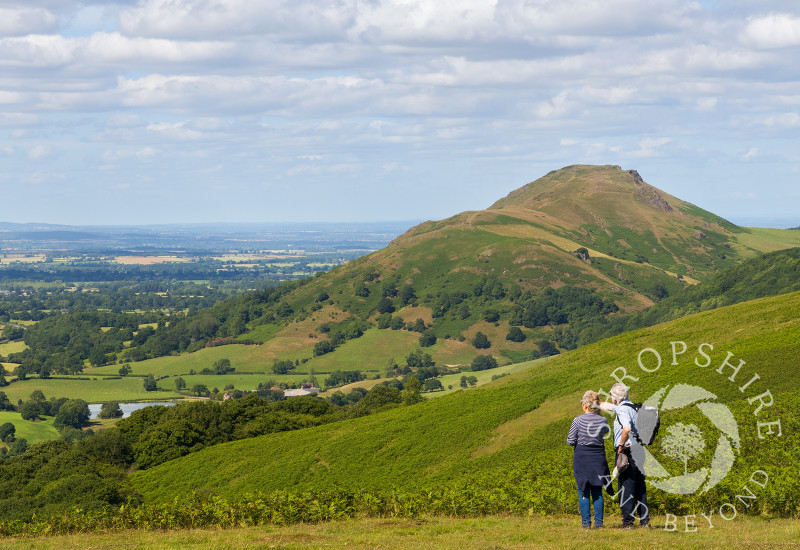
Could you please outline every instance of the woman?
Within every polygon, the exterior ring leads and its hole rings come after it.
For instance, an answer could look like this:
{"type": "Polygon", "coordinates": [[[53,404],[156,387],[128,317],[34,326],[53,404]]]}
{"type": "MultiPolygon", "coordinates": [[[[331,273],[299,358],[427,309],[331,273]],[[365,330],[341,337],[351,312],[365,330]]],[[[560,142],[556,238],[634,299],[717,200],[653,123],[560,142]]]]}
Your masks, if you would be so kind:
{"type": "MultiPolygon", "coordinates": [[[[602,489],[609,478],[609,470],[605,454],[604,437],[610,430],[607,420],[600,415],[600,406],[598,394],[592,391],[587,391],[582,398],[581,403],[584,413],[573,420],[566,442],[575,448],[573,458],[573,469],[577,485],[579,504],[583,528],[591,528],[591,508],[594,507],[594,519],[595,529],[603,526],[603,505],[602,489]]],[[[610,491],[611,484],[606,484],[610,491]]]]}

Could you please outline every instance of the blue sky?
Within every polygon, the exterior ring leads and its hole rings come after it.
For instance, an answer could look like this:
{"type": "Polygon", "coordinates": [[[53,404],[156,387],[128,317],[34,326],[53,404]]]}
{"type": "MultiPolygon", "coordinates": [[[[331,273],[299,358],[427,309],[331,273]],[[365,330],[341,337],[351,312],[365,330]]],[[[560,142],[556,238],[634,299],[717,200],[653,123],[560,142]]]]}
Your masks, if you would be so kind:
{"type": "Polygon", "coordinates": [[[278,0],[150,0],[132,1],[0,0],[0,221],[81,224],[130,224],[219,221],[361,221],[440,219],[465,210],[480,209],[551,170],[575,163],[614,164],[638,171],[648,183],[727,218],[777,226],[800,225],[800,5],[794,0],[278,0]]]}

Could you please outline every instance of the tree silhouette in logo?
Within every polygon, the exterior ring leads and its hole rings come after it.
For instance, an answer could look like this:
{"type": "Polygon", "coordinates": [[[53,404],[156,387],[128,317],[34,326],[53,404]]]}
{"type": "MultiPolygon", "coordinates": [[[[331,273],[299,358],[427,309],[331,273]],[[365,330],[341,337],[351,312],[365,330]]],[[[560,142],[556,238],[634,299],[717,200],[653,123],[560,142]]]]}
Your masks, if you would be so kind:
{"type": "Polygon", "coordinates": [[[688,461],[702,452],[706,445],[705,441],[699,428],[693,424],[686,425],[679,422],[669,428],[665,437],[662,441],[661,447],[666,455],[671,458],[684,461],[684,474],[688,473],[688,461]]]}

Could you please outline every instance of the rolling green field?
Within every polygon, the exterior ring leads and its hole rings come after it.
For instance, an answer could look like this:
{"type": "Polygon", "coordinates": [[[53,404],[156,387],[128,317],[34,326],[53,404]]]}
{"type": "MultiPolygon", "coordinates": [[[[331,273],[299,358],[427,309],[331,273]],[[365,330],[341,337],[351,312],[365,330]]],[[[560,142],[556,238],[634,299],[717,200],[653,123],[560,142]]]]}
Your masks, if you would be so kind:
{"type": "MultiPolygon", "coordinates": [[[[683,522],[673,531],[665,530],[666,518],[655,517],[653,523],[657,528],[646,530],[618,531],[611,529],[589,531],[579,530],[577,516],[527,517],[492,516],[481,518],[454,518],[438,517],[357,519],[316,524],[251,526],[228,529],[198,529],[175,531],[155,531],[137,530],[84,533],[74,535],[21,538],[0,538],[3,547],[11,550],[56,549],[60,550],[94,548],[180,549],[187,548],[247,549],[258,548],[305,549],[335,548],[416,550],[421,549],[542,549],[631,548],[693,549],[724,548],[797,548],[800,537],[800,524],[793,520],[738,519],[730,522],[717,522],[712,530],[699,523],[697,532],[686,532],[683,522]]],[[[620,521],[618,517],[607,517],[607,525],[614,525],[620,521]]]]}
{"type": "MultiPolygon", "coordinates": [[[[793,368],[800,350],[800,292],[702,313],[657,326],[632,332],[540,362],[519,366],[520,371],[474,390],[458,391],[421,404],[343,422],[223,444],[134,474],[131,480],[149,502],[166,502],[192,491],[238,498],[255,490],[270,491],[279,489],[306,490],[331,486],[376,488],[402,485],[413,478],[415,486],[450,487],[464,479],[465,487],[493,485],[501,487],[520,476],[518,484],[532,490],[549,486],[548,503],[530,504],[549,510],[572,509],[570,450],[564,442],[571,418],[579,413],[578,400],[585,389],[608,389],[614,381],[610,374],[622,366],[639,379],[632,385],[632,397],[641,401],[662,387],[700,383],[732,410],[741,431],[742,445],[732,474],[712,492],[679,499],[655,489],[652,496],[655,509],[697,510],[726,498],[732,499],[756,466],[770,472],[771,481],[755,509],[783,515],[800,509],[800,467],[784,457],[796,455],[798,416],[790,400],[800,385],[793,368]],[[704,349],[713,367],[743,359],[742,372],[735,384],[712,368],[695,365],[705,357],[696,350],[703,343],[713,344],[713,349],[704,349]],[[651,347],[663,355],[663,365],[649,374],[637,366],[638,352],[651,347]],[[782,434],[758,438],[756,422],[781,421],[782,434]],[[748,401],[768,390],[775,403],[754,415],[758,400],[748,401]],[[670,354],[672,341],[685,341],[688,350],[672,365],[670,354]],[[759,377],[747,393],[738,389],[757,373],[759,377]],[[533,464],[548,464],[546,475],[540,479],[533,464]]],[[[714,445],[709,445],[696,461],[710,460],[714,445]]],[[[677,419],[665,416],[665,422],[677,419]]]]}
{"type": "MultiPolygon", "coordinates": [[[[272,361],[261,360],[258,356],[260,346],[230,345],[205,348],[193,353],[188,353],[155,358],[129,364],[132,370],[132,374],[139,375],[172,376],[187,375],[191,369],[198,372],[205,368],[211,368],[216,361],[223,358],[229,358],[233,367],[246,372],[271,372],[272,361]]],[[[84,373],[88,375],[98,374],[115,375],[119,372],[120,364],[93,368],[85,368],[84,373]]]]}
{"type": "Polygon", "coordinates": [[[478,381],[477,385],[479,386],[490,383],[493,377],[512,374],[535,368],[541,363],[552,358],[542,358],[537,360],[511,364],[488,370],[474,372],[466,371],[461,373],[445,375],[439,378],[445,390],[431,392],[424,394],[428,397],[437,397],[446,395],[461,390],[460,383],[462,376],[475,376],[478,381]],[[447,387],[451,385],[453,386],[452,390],[447,387]]]}
{"type": "Polygon", "coordinates": [[[19,413],[8,411],[0,411],[0,425],[8,422],[13,423],[16,429],[15,436],[18,439],[22,438],[26,439],[29,445],[43,441],[59,438],[59,432],[53,425],[54,418],[50,417],[43,417],[45,420],[34,421],[23,420],[19,413]]]}
{"type": "Polygon", "coordinates": [[[20,341],[15,341],[13,342],[8,342],[0,345],[0,355],[7,356],[12,353],[17,353],[22,351],[28,347],[24,342],[20,341]]]}
{"type": "Polygon", "coordinates": [[[68,397],[72,399],[82,399],[90,403],[97,403],[111,401],[155,401],[182,397],[174,391],[174,384],[166,386],[166,391],[148,392],[143,389],[143,379],[138,377],[126,377],[117,379],[95,378],[88,380],[82,380],[77,377],[63,377],[55,379],[30,378],[24,381],[17,381],[1,389],[14,404],[20,399],[27,400],[31,393],[36,390],[41,390],[48,399],[52,397],[68,397]]]}
{"type": "Polygon", "coordinates": [[[746,228],[745,232],[737,234],[736,238],[738,242],[745,247],[760,252],[770,252],[786,248],[800,246],[800,231],[785,229],[763,228],[746,228]]]}

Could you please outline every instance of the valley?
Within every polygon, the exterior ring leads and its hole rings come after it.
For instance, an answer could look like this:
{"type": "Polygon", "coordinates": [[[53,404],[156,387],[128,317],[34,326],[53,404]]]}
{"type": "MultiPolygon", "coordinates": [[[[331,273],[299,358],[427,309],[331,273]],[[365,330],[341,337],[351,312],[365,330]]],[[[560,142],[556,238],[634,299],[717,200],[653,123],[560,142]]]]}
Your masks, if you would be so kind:
{"type": "MultiPolygon", "coordinates": [[[[630,376],[635,399],[643,400],[663,388],[704,381],[737,421],[742,444],[731,472],[709,492],[680,496],[656,488],[650,493],[654,514],[688,514],[734,502],[756,467],[770,473],[759,497],[738,513],[793,518],[800,510],[799,472],[784,459],[795,454],[798,419],[788,400],[795,390],[800,324],[800,230],[743,228],[648,185],[637,172],[614,166],[575,166],[553,171],[482,210],[418,224],[404,232],[372,227],[348,241],[334,232],[299,251],[284,249],[209,244],[202,256],[187,247],[191,227],[156,250],[133,247],[120,232],[92,238],[89,249],[41,250],[45,238],[66,239],[62,230],[26,240],[14,233],[15,250],[0,253],[0,361],[3,367],[0,424],[13,424],[17,440],[3,443],[0,467],[25,479],[2,493],[0,531],[9,536],[51,529],[69,506],[81,504],[87,515],[64,521],[64,532],[111,528],[186,528],[166,518],[172,508],[190,516],[223,500],[255,523],[304,523],[336,519],[553,515],[573,513],[570,449],[562,442],[583,390],[609,388],[621,372],[630,376]],[[142,409],[126,419],[108,418],[72,426],[59,408],[95,403],[167,400],[181,405],[142,409]],[[684,342],[691,351],[707,342],[708,364],[701,368],[692,360],[666,362],[673,342],[684,342]],[[736,382],[751,380],[753,394],[712,374],[733,358],[748,365],[736,382]],[[666,364],[651,371],[638,366],[644,349],[659,349],[666,364]],[[281,398],[286,392],[311,388],[317,397],[281,398]],[[142,251],[107,253],[112,245],[142,251]],[[126,514],[110,513],[127,502],[126,514]],[[35,460],[49,467],[25,466],[35,460]]],[[[715,457],[710,444],[690,462],[697,468],[715,457]]],[[[685,417],[712,430],[695,411],[685,417]]],[[[683,417],[665,414],[666,423],[683,417]]]]}

